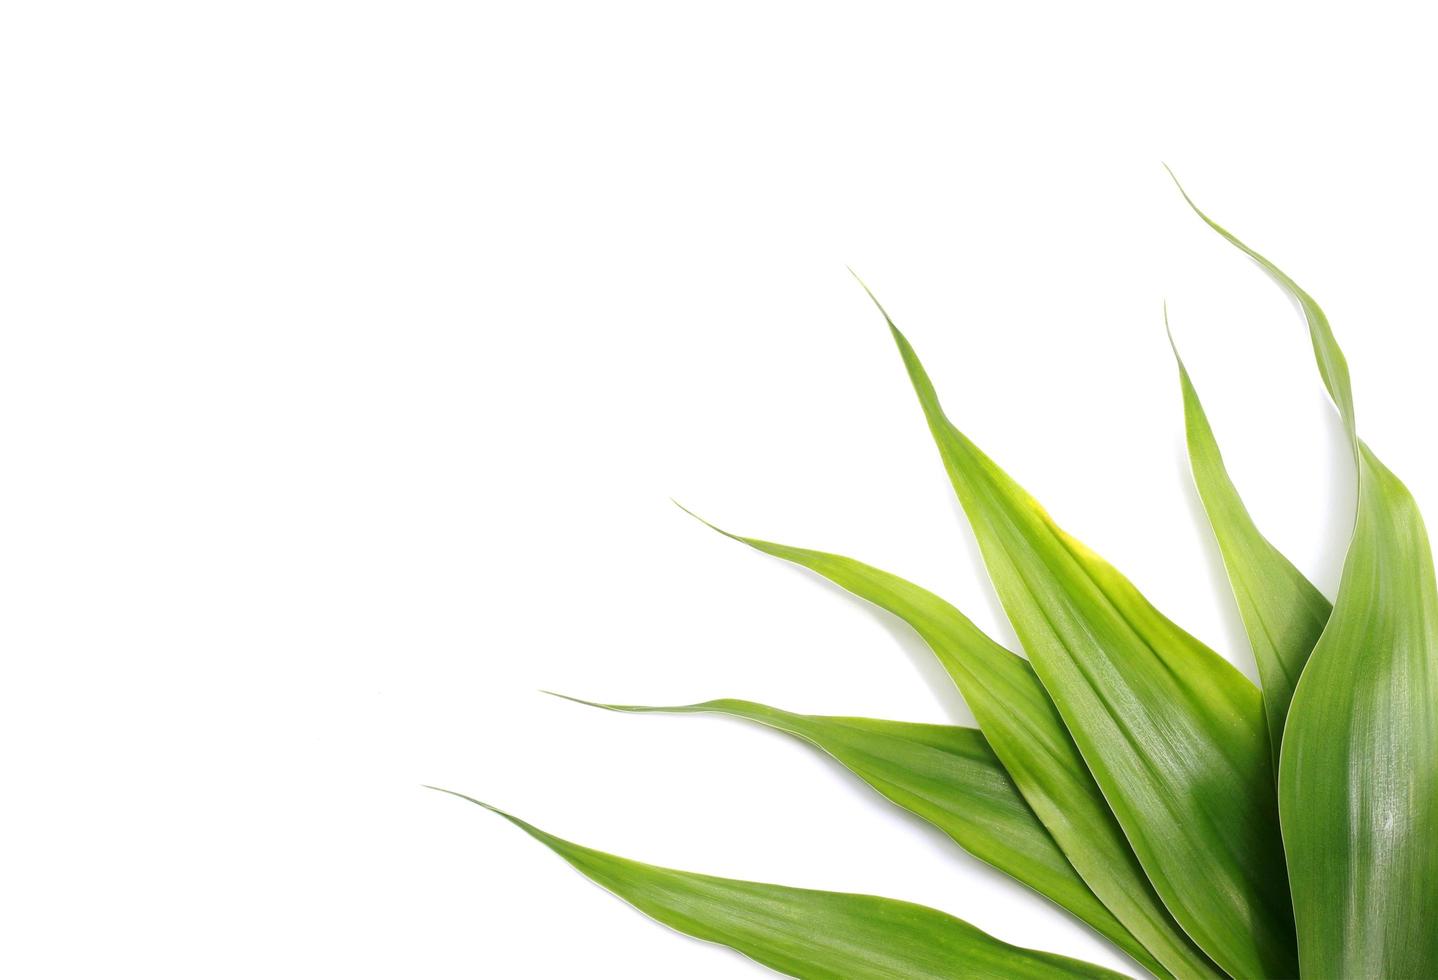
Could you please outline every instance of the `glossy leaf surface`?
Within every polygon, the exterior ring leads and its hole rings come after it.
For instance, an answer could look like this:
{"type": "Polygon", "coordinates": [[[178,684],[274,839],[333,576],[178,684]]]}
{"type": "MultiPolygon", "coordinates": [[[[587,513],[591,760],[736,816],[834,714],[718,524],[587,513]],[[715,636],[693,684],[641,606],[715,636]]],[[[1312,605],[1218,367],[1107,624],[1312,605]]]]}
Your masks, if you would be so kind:
{"type": "Polygon", "coordinates": [[[1298,679],[1330,616],[1331,604],[1285,556],[1261,534],[1242,501],[1224,463],[1219,446],[1187,370],[1175,350],[1184,403],[1186,439],[1194,479],[1216,539],[1259,671],[1272,749],[1276,759],[1290,702],[1298,679]]]}
{"type": "Polygon", "coordinates": [[[928,376],[907,339],[889,322],[952,483],[977,537],[994,586],[1025,649],[1153,885],[1175,918],[1213,960],[1233,976],[1293,976],[1297,966],[1269,743],[1260,692],[1236,668],[1164,617],[1114,568],[1057,526],[1043,508],[946,418],[928,376]]]}
{"type": "Polygon", "coordinates": [[[806,567],[904,620],[927,642],[958,687],[990,745],[1036,815],[1092,891],[1165,968],[1180,978],[1221,975],[1176,923],[1152,887],[1045,688],[1027,661],[994,642],[949,602],[899,577],[843,556],[716,531],[766,553],[806,567]]]}
{"type": "Polygon", "coordinates": [[[499,814],[564,859],[583,874],[654,919],[682,933],[732,948],[772,969],[791,976],[819,980],[1058,980],[1069,978],[1115,979],[1123,975],[1077,960],[1009,945],[954,917],[927,907],[878,897],[802,889],[700,875],[643,864],[568,842],[470,797],[453,794],[499,814]]]}
{"type": "Polygon", "coordinates": [[[688,706],[660,707],[582,703],[616,711],[642,713],[715,713],[745,719],[812,743],[894,803],[934,824],[969,853],[1022,882],[1090,925],[1156,975],[1169,975],[1091,892],[1027,804],[980,731],[971,728],[870,719],[796,714],[749,701],[721,699],[688,706]]]}
{"type": "Polygon", "coordinates": [[[1280,763],[1280,799],[1304,975],[1316,977],[1430,977],[1438,967],[1438,727],[1438,594],[1426,528],[1408,489],[1358,437],[1347,362],[1319,305],[1286,274],[1198,211],[1201,218],[1260,265],[1297,303],[1305,318],[1321,378],[1339,410],[1354,453],[1358,477],[1357,517],[1332,615],[1299,681],[1289,712],[1280,763]]]}

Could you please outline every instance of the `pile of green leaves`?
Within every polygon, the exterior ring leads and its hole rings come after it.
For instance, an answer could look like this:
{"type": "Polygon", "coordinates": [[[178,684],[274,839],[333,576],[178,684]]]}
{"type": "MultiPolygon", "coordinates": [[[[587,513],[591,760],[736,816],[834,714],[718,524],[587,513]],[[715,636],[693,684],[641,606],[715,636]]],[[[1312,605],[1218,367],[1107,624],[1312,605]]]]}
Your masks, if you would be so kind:
{"type": "MultiPolygon", "coordinates": [[[[619,711],[723,712],[817,745],[890,800],[942,829],[956,844],[1069,911],[1157,977],[1438,977],[1438,596],[1427,534],[1412,496],[1358,436],[1346,362],[1321,309],[1297,283],[1196,209],[1200,218],[1254,261],[1296,301],[1306,321],[1321,378],[1343,421],[1357,475],[1357,515],[1336,599],[1331,603],[1260,533],[1231,482],[1193,383],[1179,361],[1190,461],[1256,660],[1261,688],[1154,608],[1121,573],[1058,526],[1036,500],[950,422],[914,350],[890,320],[888,324],[950,479],[979,543],[991,580],[1027,656],[1019,656],[988,638],[956,607],[906,580],[849,558],[747,538],[735,540],[816,572],[907,622],[929,644],[971,708],[979,729],[791,713],[759,704],[725,699],[675,708],[604,705],[619,711]]],[[[661,922],[688,934],[732,947],[783,974],[826,978],[1113,977],[1112,971],[1056,955],[1010,946],[943,912],[888,899],[722,879],[645,865],[574,844],[504,815],[586,875],[661,922]]]]}

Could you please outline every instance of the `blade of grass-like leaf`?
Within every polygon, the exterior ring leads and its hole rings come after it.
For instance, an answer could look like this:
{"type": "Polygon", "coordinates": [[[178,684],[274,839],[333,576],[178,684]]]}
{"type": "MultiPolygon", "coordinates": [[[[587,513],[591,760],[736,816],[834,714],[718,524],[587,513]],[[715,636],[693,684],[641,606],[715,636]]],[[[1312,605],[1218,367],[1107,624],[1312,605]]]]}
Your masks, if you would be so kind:
{"type": "Polygon", "coordinates": [[[1320,375],[1341,415],[1353,449],[1358,476],[1357,516],[1332,615],[1299,680],[1289,711],[1280,764],[1280,804],[1288,856],[1303,972],[1318,977],[1429,977],[1438,969],[1438,712],[1438,592],[1426,528],[1408,488],[1358,439],[1347,362],[1319,305],[1286,274],[1207,217],[1189,200],[1203,221],[1254,260],[1297,302],[1307,323],[1320,375]]]}
{"type": "Polygon", "coordinates": [[[799,564],[904,620],[926,641],[956,684],[990,744],[1025,799],[1092,891],[1167,970],[1180,977],[1211,977],[1221,975],[1180,928],[1153,889],[1050,698],[1028,662],[990,639],[956,608],[934,594],[890,573],[842,556],[734,535],[708,524],[718,532],[762,552],[799,564]]]}
{"type": "Polygon", "coordinates": [[[898,722],[874,719],[796,714],[749,701],[726,699],[675,707],[612,705],[566,698],[586,705],[629,713],[716,713],[745,719],[812,743],[894,803],[932,823],[971,854],[1037,891],[1094,928],[1156,976],[1171,976],[1094,895],[1077,873],[1023,798],[980,731],[964,727],[898,722]]]}
{"type": "Polygon", "coordinates": [[[1174,352],[1183,393],[1187,445],[1193,477],[1218,544],[1259,672],[1275,767],[1289,705],[1300,674],[1328,620],[1332,605],[1306,577],[1258,530],[1232,482],[1200,400],[1175,345],[1174,352]]]}
{"type": "Polygon", "coordinates": [[[592,880],[656,920],[680,932],[732,948],[779,973],[818,980],[974,980],[1081,978],[1120,979],[1121,974],[1073,959],[1009,945],[956,918],[930,908],[878,897],[801,889],[700,875],[639,863],[565,841],[476,799],[441,789],[498,814],[541,843],[592,880]]]}
{"type": "Polygon", "coordinates": [[[1272,762],[1260,691],[1235,668],[1164,617],[1117,570],[1059,528],[1032,498],[949,421],[912,346],[888,320],[952,482],[977,537],[994,586],[1018,636],[1153,885],[1179,923],[1218,965],[1235,976],[1292,976],[1296,971],[1292,918],[1279,833],[1272,762]]]}

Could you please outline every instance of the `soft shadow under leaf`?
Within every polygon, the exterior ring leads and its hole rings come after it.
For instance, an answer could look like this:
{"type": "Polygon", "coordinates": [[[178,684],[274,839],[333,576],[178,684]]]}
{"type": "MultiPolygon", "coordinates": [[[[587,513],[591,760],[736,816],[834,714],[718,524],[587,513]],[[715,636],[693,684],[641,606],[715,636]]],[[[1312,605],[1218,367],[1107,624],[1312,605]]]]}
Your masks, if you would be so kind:
{"type": "Polygon", "coordinates": [[[1222,975],[1173,919],[1153,888],[1042,683],[1027,661],[994,642],[950,603],[902,578],[844,556],[738,536],[709,525],[720,533],[760,551],[807,568],[904,620],[926,641],[955,682],[993,750],[1028,803],[1084,881],[1114,915],[1168,971],[1179,977],[1210,977],[1222,975]]]}
{"type": "Polygon", "coordinates": [[[1426,528],[1411,493],[1358,437],[1347,361],[1321,308],[1295,281],[1194,207],[1208,225],[1251,258],[1298,303],[1307,324],[1320,376],[1341,416],[1358,472],[1357,517],[1332,614],[1300,677],[1289,710],[1280,759],[1280,802],[1303,973],[1315,977],[1428,977],[1438,963],[1438,705],[1438,592],[1426,528]]]}
{"type": "Polygon", "coordinates": [[[1040,893],[1091,926],[1157,976],[1170,975],[1094,895],[1034,814],[979,730],[964,727],[898,722],[877,719],[796,714],[749,701],[722,699],[684,706],[666,707],[602,704],[556,695],[581,704],[628,713],[714,713],[740,718],[792,735],[821,749],[892,802],[930,822],[968,852],[1040,893]]]}
{"type": "Polygon", "coordinates": [[[996,591],[1025,650],[1158,894],[1183,928],[1218,965],[1234,976],[1292,976],[1296,970],[1292,917],[1279,830],[1273,766],[1260,691],[1232,665],[1164,617],[1112,566],[1060,528],[1040,505],[949,421],[911,344],[884,313],[951,480],[973,528],[996,591]]]}

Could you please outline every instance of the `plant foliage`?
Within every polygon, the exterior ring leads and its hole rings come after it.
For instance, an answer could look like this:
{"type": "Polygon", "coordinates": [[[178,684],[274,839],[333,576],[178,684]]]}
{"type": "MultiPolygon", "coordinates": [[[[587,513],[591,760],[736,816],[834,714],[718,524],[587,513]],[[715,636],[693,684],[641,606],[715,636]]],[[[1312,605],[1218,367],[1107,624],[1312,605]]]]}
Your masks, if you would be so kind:
{"type": "MultiPolygon", "coordinates": [[[[1194,207],[1200,218],[1259,265],[1299,306],[1309,330],[1320,376],[1342,419],[1358,478],[1357,513],[1340,583],[1332,604],[1260,533],[1230,478],[1191,377],[1177,361],[1190,462],[1257,664],[1261,687],[1163,615],[1114,567],[1063,530],[1031,496],[950,421],[912,345],[884,314],[942,460],[1025,656],[1004,649],[945,600],[895,575],[842,556],[722,533],[769,555],[803,566],[902,619],[925,640],[971,707],[979,729],[856,718],[801,715],[747,701],[719,700],[672,708],[596,705],[625,712],[722,713],[787,733],[825,752],[890,801],[938,827],[958,845],[1066,910],[1126,953],[1136,967],[1158,977],[1422,978],[1438,975],[1438,593],[1426,531],[1411,494],[1359,438],[1347,364],[1321,309],[1293,280],[1194,207]]],[[[659,921],[688,934],[733,948],[780,972],[806,978],[1111,977],[1107,969],[1004,943],[942,912],[888,899],[720,879],[646,865],[573,844],[500,813],[587,876],[659,921]]]]}

